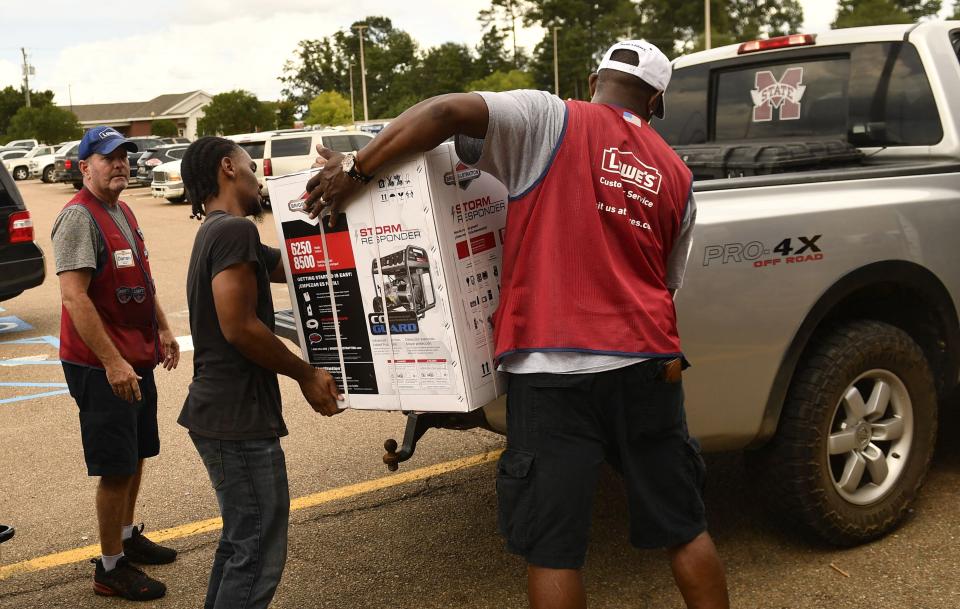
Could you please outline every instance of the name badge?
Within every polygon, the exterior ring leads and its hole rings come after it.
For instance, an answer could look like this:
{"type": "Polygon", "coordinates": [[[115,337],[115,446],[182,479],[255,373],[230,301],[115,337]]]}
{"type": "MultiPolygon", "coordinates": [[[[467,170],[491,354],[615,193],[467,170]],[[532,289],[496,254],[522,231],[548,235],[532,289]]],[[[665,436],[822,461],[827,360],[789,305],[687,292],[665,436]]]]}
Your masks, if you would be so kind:
{"type": "Polygon", "coordinates": [[[135,266],[134,255],[131,249],[126,249],[122,250],[118,250],[114,252],[115,262],[115,266],[118,268],[127,268],[135,266]]]}

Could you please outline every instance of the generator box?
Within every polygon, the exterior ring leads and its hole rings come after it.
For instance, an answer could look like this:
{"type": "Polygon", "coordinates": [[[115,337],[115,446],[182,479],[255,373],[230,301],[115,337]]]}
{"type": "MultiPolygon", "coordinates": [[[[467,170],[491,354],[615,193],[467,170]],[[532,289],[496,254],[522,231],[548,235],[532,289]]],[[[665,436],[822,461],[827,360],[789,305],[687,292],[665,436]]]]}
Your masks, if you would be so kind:
{"type": "Polygon", "coordinates": [[[485,406],[504,391],[494,369],[493,315],[498,303],[507,198],[506,187],[492,176],[459,162],[451,142],[386,168],[350,200],[332,227],[328,215],[311,220],[304,211],[305,185],[316,169],[267,180],[301,350],[309,364],[327,369],[335,377],[349,408],[406,411],[464,412],[485,406]]]}

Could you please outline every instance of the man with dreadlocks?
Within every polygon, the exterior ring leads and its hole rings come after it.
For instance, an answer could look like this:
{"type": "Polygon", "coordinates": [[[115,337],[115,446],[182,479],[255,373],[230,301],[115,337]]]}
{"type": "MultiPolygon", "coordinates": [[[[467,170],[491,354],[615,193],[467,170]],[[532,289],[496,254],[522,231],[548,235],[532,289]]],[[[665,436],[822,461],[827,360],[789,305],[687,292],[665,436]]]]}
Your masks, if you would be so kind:
{"type": "Polygon", "coordinates": [[[667,547],[674,576],[688,608],[725,609],[729,606],[722,564],[706,527],[702,490],[705,466],[686,426],[681,379],[683,363],[672,295],[682,282],[695,217],[690,172],[649,123],[652,116],[664,117],[663,95],[671,76],[671,63],[656,47],[642,40],[613,44],[590,79],[591,103],[567,101],[540,91],[450,94],[423,101],[401,115],[359,153],[344,156],[321,148],[325,168],[308,183],[308,208],[315,218],[322,207],[332,207],[333,220],[359,186],[395,158],[431,149],[454,135],[459,158],[501,179],[509,191],[499,306],[495,318],[495,349],[500,371],[507,372],[507,447],[498,464],[497,485],[500,529],[509,550],[527,559],[529,602],[534,609],[584,609],[586,602],[581,572],[587,549],[593,496],[600,465],[607,460],[622,472],[627,490],[632,544],[641,548],[667,547]]]}
{"type": "Polygon", "coordinates": [[[279,438],[288,434],[283,420],[277,373],[294,378],[312,409],[328,417],[340,412],[336,401],[343,400],[330,373],[313,367],[291,352],[273,333],[274,319],[270,282],[286,282],[279,250],[261,244],[256,226],[247,217],[261,218],[263,211],[255,164],[244,150],[230,140],[206,136],[188,146],[180,169],[195,216],[204,219],[195,239],[187,275],[187,290],[191,332],[194,340],[194,376],[178,422],[187,428],[208,472],[217,497],[223,523],[206,594],[205,609],[251,609],[268,607],[279,583],[286,559],[289,495],[285,461],[279,438]]]}

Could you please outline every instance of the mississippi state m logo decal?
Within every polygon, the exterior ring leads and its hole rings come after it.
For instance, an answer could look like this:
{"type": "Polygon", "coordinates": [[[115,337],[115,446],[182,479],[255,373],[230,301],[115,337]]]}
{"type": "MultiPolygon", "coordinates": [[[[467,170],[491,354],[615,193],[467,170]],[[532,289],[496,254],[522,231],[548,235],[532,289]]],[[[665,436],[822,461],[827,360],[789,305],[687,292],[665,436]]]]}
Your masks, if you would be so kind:
{"type": "Polygon", "coordinates": [[[800,118],[801,108],[801,103],[806,87],[802,85],[803,75],[803,67],[793,67],[787,69],[778,81],[772,72],[767,70],[757,72],[755,76],[755,89],[750,92],[754,104],[753,117],[753,122],[767,122],[773,120],[774,108],[779,111],[779,120],[796,120],[800,118]]]}

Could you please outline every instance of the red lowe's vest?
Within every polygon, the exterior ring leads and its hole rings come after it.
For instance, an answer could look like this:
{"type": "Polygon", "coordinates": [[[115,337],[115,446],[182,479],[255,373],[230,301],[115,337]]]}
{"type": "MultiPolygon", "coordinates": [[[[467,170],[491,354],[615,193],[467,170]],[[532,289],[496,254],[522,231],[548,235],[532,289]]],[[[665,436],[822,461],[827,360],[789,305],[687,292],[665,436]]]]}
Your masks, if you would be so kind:
{"type": "Polygon", "coordinates": [[[666,285],[667,260],[678,235],[692,186],[691,173],[661,137],[646,122],[615,106],[567,101],[565,126],[552,162],[542,180],[510,202],[507,217],[500,304],[495,317],[496,359],[524,351],[571,351],[643,357],[681,355],[673,301],[666,285]]]}
{"type": "MultiPolygon", "coordinates": [[[[65,207],[80,205],[87,209],[97,226],[105,246],[105,252],[99,259],[87,293],[99,313],[106,332],[125,360],[135,368],[154,368],[160,360],[154,285],[141,232],[133,214],[125,203],[117,201],[134,235],[137,251],[131,251],[130,244],[112,217],[93,194],[84,187],[65,207]]],[[[62,307],[60,359],[65,362],[101,368],[103,364],[81,338],[74,325],[67,310],[62,307]]]]}

